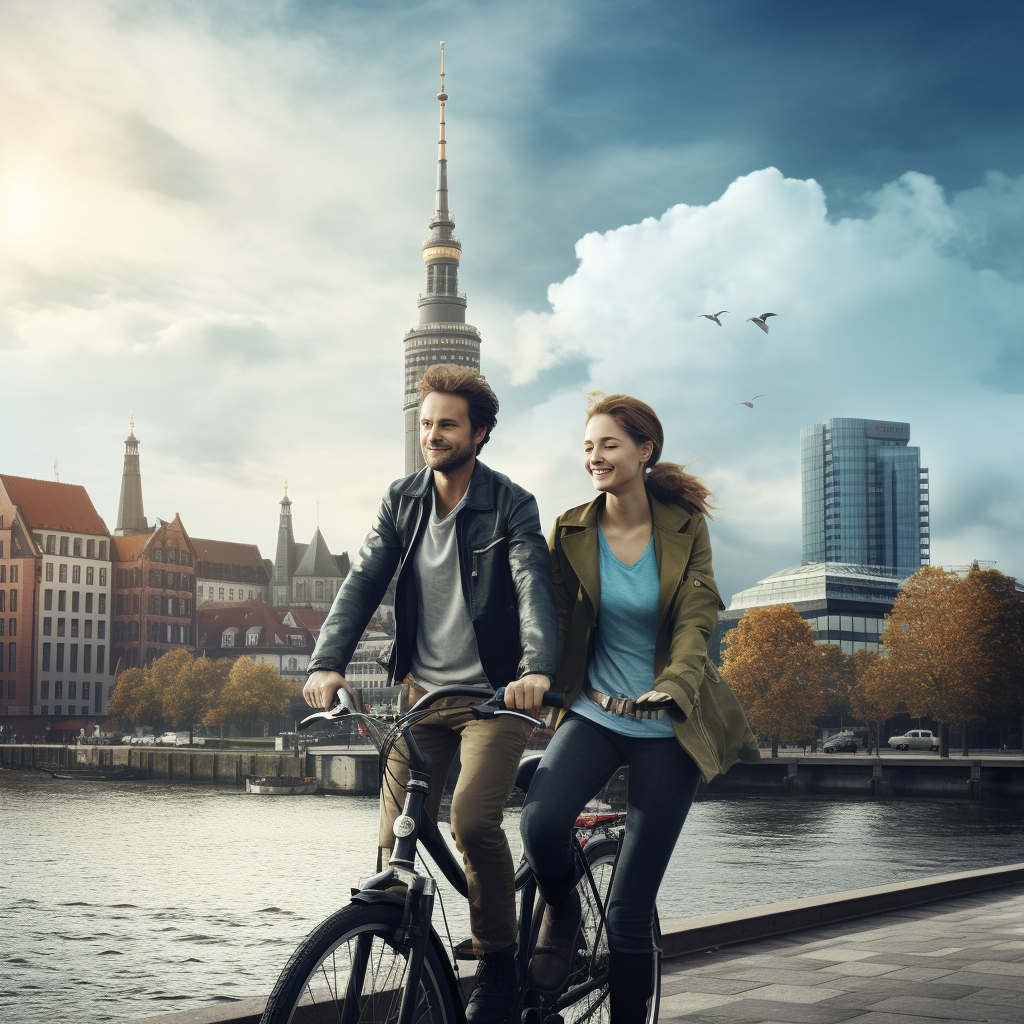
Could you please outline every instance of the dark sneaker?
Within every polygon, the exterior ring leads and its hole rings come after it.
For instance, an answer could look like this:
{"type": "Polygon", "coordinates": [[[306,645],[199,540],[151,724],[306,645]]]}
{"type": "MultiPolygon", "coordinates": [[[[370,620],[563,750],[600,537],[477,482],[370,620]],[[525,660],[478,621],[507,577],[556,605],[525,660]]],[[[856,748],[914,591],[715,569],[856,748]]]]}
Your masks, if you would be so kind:
{"type": "Polygon", "coordinates": [[[542,996],[554,998],[559,995],[565,987],[568,980],[581,918],[581,909],[578,891],[574,888],[564,903],[555,907],[546,904],[533,955],[530,961],[528,978],[531,989],[542,996]]]}
{"type": "Polygon", "coordinates": [[[505,949],[483,955],[477,970],[474,986],[465,1012],[467,1024],[507,1024],[518,994],[518,980],[515,955],[516,950],[514,945],[505,949]]]}

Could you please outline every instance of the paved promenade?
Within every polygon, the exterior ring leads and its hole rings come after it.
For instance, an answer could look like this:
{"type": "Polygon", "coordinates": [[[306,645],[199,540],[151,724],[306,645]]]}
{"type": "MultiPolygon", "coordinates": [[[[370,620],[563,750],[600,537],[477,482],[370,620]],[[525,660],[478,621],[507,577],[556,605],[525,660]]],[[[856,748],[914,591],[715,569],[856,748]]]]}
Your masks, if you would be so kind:
{"type": "Polygon", "coordinates": [[[756,942],[665,961],[660,1021],[768,1024],[923,1024],[927,1022],[986,1024],[1024,1024],[1024,886],[1016,886],[756,942]]]}

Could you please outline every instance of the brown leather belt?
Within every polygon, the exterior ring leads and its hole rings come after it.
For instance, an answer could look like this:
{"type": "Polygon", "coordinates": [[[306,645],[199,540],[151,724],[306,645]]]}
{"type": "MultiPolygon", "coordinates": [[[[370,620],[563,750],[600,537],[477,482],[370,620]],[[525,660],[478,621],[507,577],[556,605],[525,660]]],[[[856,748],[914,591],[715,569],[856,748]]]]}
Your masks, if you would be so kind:
{"type": "Polygon", "coordinates": [[[655,705],[646,704],[637,709],[636,701],[628,698],[617,698],[602,693],[588,686],[585,694],[604,710],[620,717],[630,717],[636,719],[661,719],[666,713],[668,709],[654,710],[655,705]]]}

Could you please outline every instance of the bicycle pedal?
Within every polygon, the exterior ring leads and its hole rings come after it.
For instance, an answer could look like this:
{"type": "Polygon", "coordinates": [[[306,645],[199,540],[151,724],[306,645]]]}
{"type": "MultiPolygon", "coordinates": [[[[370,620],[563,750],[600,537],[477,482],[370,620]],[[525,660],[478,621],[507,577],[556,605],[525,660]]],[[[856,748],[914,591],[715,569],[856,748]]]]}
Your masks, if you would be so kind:
{"type": "Polygon", "coordinates": [[[472,961],[477,960],[478,956],[474,951],[472,943],[472,939],[464,939],[454,947],[455,960],[472,961]]]}

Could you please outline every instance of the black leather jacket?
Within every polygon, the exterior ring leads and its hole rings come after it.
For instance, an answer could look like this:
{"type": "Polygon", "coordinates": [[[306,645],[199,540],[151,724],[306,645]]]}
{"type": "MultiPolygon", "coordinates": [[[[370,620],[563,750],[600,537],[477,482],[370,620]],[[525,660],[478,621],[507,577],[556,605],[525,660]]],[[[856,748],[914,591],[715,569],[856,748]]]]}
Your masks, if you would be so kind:
{"type": "MultiPolygon", "coordinates": [[[[537,503],[530,493],[477,460],[469,485],[466,502],[455,521],[463,593],[475,631],[481,664],[488,679],[496,688],[531,672],[554,676],[557,651],[558,625],[549,554],[540,526],[537,503]]],[[[369,620],[378,607],[397,568],[399,572],[396,593],[396,638],[388,667],[391,680],[402,681],[410,668],[417,632],[418,612],[411,558],[423,534],[432,504],[432,470],[428,468],[392,484],[383,498],[375,524],[361,548],[357,562],[345,580],[322,627],[307,673],[329,669],[343,673],[369,620]]]]}

